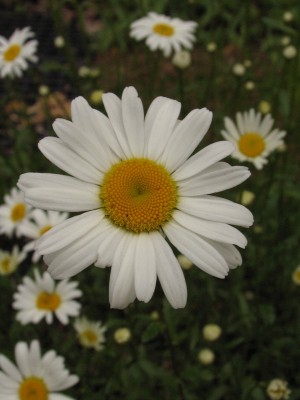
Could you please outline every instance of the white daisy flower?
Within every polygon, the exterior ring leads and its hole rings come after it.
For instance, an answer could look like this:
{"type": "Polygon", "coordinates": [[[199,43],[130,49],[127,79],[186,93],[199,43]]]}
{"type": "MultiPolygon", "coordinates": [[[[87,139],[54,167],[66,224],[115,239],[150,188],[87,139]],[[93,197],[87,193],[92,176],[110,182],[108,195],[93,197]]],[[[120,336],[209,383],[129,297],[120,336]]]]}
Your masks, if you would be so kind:
{"type": "Polygon", "coordinates": [[[79,315],[81,304],[73,299],[80,297],[82,293],[78,288],[78,282],[70,282],[67,280],[60,281],[57,285],[48,272],[44,272],[42,277],[35,268],[34,273],[35,280],[24,276],[22,284],[18,285],[17,290],[14,296],[13,308],[17,310],[16,319],[23,325],[30,323],[38,323],[44,318],[49,325],[53,322],[53,313],[57,317],[62,324],[68,324],[70,317],[74,317],[79,315]]]}
{"type": "Polygon", "coordinates": [[[267,158],[271,152],[283,144],[283,138],[287,133],[284,131],[280,131],[277,129],[272,129],[274,121],[270,114],[262,117],[262,114],[251,109],[247,112],[242,113],[238,112],[236,115],[236,123],[226,116],[224,121],[226,130],[221,130],[221,135],[227,140],[231,142],[235,145],[235,150],[231,156],[241,161],[247,161],[253,163],[257,169],[261,169],[268,162],[267,158]]]}
{"type": "Polygon", "coordinates": [[[26,252],[22,251],[19,250],[18,246],[14,246],[12,252],[4,251],[0,250],[0,275],[8,275],[12,273],[17,269],[20,264],[26,257],[26,252]]]}
{"type": "Polygon", "coordinates": [[[82,318],[77,318],[74,324],[74,327],[77,333],[78,339],[82,346],[89,348],[93,348],[98,351],[103,349],[103,344],[105,341],[105,337],[104,335],[107,329],[100,321],[91,321],[84,317],[80,317],[82,318]]]}
{"type": "Polygon", "coordinates": [[[28,61],[33,62],[37,62],[38,60],[36,53],[38,42],[37,40],[28,40],[34,37],[34,33],[30,29],[29,27],[26,27],[22,29],[16,29],[15,31],[9,39],[7,39],[0,35],[0,75],[2,78],[8,75],[8,76],[15,77],[13,76],[21,77],[23,73],[28,67],[28,61]]]}
{"type": "Polygon", "coordinates": [[[0,400],[74,400],[70,397],[57,392],[67,389],[75,385],[79,380],[76,375],[70,375],[64,364],[64,358],[60,356],[53,350],[49,350],[42,357],[39,340],[34,340],[28,345],[24,342],[18,342],[15,347],[15,352],[16,366],[4,355],[0,353],[0,400]]]}
{"type": "MultiPolygon", "coordinates": [[[[20,228],[20,234],[29,238],[34,239],[25,245],[24,250],[28,252],[34,250],[37,239],[40,238],[43,234],[49,230],[54,226],[64,221],[68,218],[69,214],[55,211],[45,211],[38,209],[34,209],[31,214],[31,220],[26,220],[20,228]]],[[[38,252],[34,251],[32,259],[33,262],[37,262],[39,260],[40,256],[38,252]]]]}
{"type": "Polygon", "coordinates": [[[16,188],[12,188],[11,193],[4,196],[4,204],[0,206],[0,234],[5,234],[10,237],[15,231],[17,236],[20,236],[20,228],[23,223],[29,218],[30,214],[31,207],[24,202],[24,195],[21,191],[16,188]]]}
{"type": "Polygon", "coordinates": [[[197,23],[192,21],[184,21],[178,18],[171,18],[167,16],[158,14],[154,12],[150,12],[148,15],[133,22],[131,26],[130,36],[138,40],[146,39],[146,45],[153,51],[160,49],[166,57],[170,56],[172,51],[178,52],[184,48],[187,49],[192,49],[195,39],[194,32],[197,26],[197,23]]]}
{"type": "Polygon", "coordinates": [[[110,305],[114,308],[124,308],[136,298],[148,302],[153,295],[157,276],[169,301],[174,308],[185,307],[187,292],[184,276],[178,261],[166,239],[201,269],[216,277],[225,278],[229,269],[241,265],[241,257],[234,245],[244,248],[247,242],[243,234],[229,224],[249,227],[253,222],[253,216],[245,207],[209,194],[235,187],[249,177],[250,173],[246,167],[232,166],[220,160],[229,155],[235,147],[229,142],[219,142],[208,146],[192,156],[191,155],[206,133],[213,115],[206,109],[194,109],[182,121],[178,120],[181,104],[175,100],[159,97],[154,100],[145,116],[142,103],[135,89],[130,87],[125,89],[121,99],[111,93],[103,94],[103,102],[109,117],[94,109],[80,96],[72,102],[72,122],[61,119],[56,120],[53,126],[58,138],[50,137],[40,140],[39,147],[43,154],[56,165],[72,176],[44,173],[26,173],[20,177],[19,186],[25,193],[26,201],[39,208],[81,213],[52,228],[38,240],[37,251],[42,254],[52,276],[58,279],[71,277],[95,262],[98,267],[112,266],[109,288],[110,305]]]}

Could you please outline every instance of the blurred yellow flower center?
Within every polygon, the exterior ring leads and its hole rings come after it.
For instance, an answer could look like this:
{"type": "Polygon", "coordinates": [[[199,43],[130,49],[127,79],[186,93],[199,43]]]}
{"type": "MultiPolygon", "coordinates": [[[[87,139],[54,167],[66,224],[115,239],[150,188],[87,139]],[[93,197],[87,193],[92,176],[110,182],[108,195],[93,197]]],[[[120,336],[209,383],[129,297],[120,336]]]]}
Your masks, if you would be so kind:
{"type": "Polygon", "coordinates": [[[174,209],[177,203],[177,191],[176,184],[166,169],[162,166],[151,160],[144,158],[134,158],[114,164],[106,174],[100,192],[100,198],[106,214],[109,219],[116,225],[129,231],[137,233],[145,231],[150,231],[157,230],[171,218],[174,209]]]}
{"type": "Polygon", "coordinates": [[[153,31],[156,33],[160,35],[169,37],[173,35],[174,33],[174,29],[171,25],[164,23],[159,23],[155,25],[154,24],[153,31]]]}
{"type": "Polygon", "coordinates": [[[53,311],[57,309],[60,306],[61,302],[61,296],[56,293],[41,292],[38,296],[36,300],[36,307],[41,310],[53,311]]]}
{"type": "Polygon", "coordinates": [[[261,155],[265,148],[265,141],[263,137],[259,134],[250,132],[252,133],[246,133],[240,137],[240,139],[238,143],[239,149],[245,156],[250,157],[255,157],[261,155]]]}
{"type": "Polygon", "coordinates": [[[5,61],[10,62],[14,61],[18,56],[20,53],[21,49],[20,45],[17,44],[13,44],[3,53],[3,57],[5,61]]]}
{"type": "Polygon", "coordinates": [[[48,398],[48,391],[46,386],[43,380],[37,377],[33,376],[31,377],[25,378],[22,382],[19,387],[19,392],[18,390],[20,400],[47,400],[48,398]]]}
{"type": "Polygon", "coordinates": [[[17,222],[23,219],[25,215],[26,211],[26,208],[24,203],[16,203],[12,209],[11,208],[11,213],[10,217],[13,222],[17,222]]]}
{"type": "Polygon", "coordinates": [[[7,273],[10,271],[10,267],[11,261],[9,257],[4,257],[0,262],[0,270],[2,270],[2,272],[7,273]]]}
{"type": "Polygon", "coordinates": [[[40,236],[41,236],[51,229],[52,227],[52,225],[47,225],[49,226],[46,226],[40,229],[40,233],[39,231],[40,236]]]}
{"type": "Polygon", "coordinates": [[[80,334],[81,339],[86,343],[92,344],[96,343],[98,338],[96,334],[96,333],[91,330],[86,330],[80,334]]]}

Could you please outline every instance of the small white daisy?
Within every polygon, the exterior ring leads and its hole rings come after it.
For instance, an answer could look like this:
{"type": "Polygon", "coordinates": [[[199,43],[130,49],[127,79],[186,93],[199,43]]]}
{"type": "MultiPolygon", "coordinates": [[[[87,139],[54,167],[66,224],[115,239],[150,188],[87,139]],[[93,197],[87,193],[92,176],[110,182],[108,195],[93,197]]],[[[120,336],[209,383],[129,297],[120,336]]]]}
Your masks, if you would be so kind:
{"type": "Polygon", "coordinates": [[[93,321],[89,320],[85,317],[80,317],[82,318],[77,318],[74,324],[74,327],[77,333],[78,339],[82,346],[89,348],[93,348],[98,351],[103,349],[103,344],[105,341],[105,337],[104,335],[107,329],[100,321],[93,321]]]}
{"type": "Polygon", "coordinates": [[[184,48],[188,49],[192,49],[195,38],[194,32],[197,26],[197,23],[192,21],[184,21],[178,18],[171,18],[167,16],[158,14],[154,12],[150,12],[148,15],[133,22],[131,26],[130,36],[138,40],[146,39],[146,43],[152,52],[153,51],[160,49],[166,57],[170,56],[172,51],[178,52],[184,48]]]}
{"type": "Polygon", "coordinates": [[[42,357],[39,340],[34,340],[28,345],[24,342],[18,342],[15,347],[15,352],[16,366],[4,355],[0,353],[0,400],[73,400],[73,398],[59,393],[59,391],[67,389],[75,385],[79,380],[76,375],[70,375],[64,364],[64,358],[60,356],[53,350],[49,350],[42,357]]]}
{"type": "Polygon", "coordinates": [[[29,27],[26,27],[22,29],[16,29],[15,31],[9,39],[7,39],[0,35],[0,75],[2,78],[8,75],[12,77],[16,76],[18,77],[22,76],[23,71],[28,68],[28,61],[33,62],[37,62],[38,60],[36,53],[38,42],[37,40],[28,40],[34,37],[34,33],[30,29],[29,27]]]}
{"type": "Polygon", "coordinates": [[[67,220],[48,231],[38,240],[37,251],[43,255],[51,275],[58,279],[71,277],[95,262],[98,267],[112,266],[109,288],[111,308],[124,308],[136,298],[148,302],[153,295],[158,277],[167,298],[174,308],[185,307],[187,292],[185,279],[179,263],[170,246],[168,240],[198,267],[216,277],[224,278],[230,269],[241,264],[241,256],[235,245],[244,248],[247,242],[245,236],[230,224],[247,227],[253,223],[253,216],[245,207],[210,194],[234,187],[249,177],[250,173],[246,167],[232,166],[220,161],[234,150],[232,143],[223,141],[210,145],[191,156],[194,150],[202,140],[211,122],[212,114],[206,108],[193,110],[182,121],[178,120],[181,104],[175,100],[159,97],[154,100],[145,116],[142,103],[135,89],[130,87],[125,89],[121,99],[111,93],[104,93],[103,101],[108,117],[96,110],[92,109],[81,96],[72,102],[72,122],[61,119],[56,120],[53,126],[59,138],[50,137],[40,140],[39,147],[44,155],[56,165],[73,176],[39,173],[27,173],[20,176],[19,185],[25,193],[26,201],[39,208],[83,213],[67,220]]]}
{"type": "Polygon", "coordinates": [[[17,269],[20,264],[26,257],[26,252],[22,251],[19,250],[18,246],[14,246],[12,252],[4,251],[0,250],[0,275],[8,275],[12,273],[17,269]]]}
{"type": "Polygon", "coordinates": [[[77,288],[79,282],[64,280],[60,281],[57,285],[48,272],[44,272],[42,276],[39,273],[35,268],[34,273],[35,280],[24,276],[22,284],[18,285],[17,291],[14,296],[13,308],[17,310],[16,319],[23,325],[30,323],[39,323],[44,317],[49,325],[53,322],[53,313],[57,317],[62,324],[68,324],[70,317],[74,317],[79,315],[81,304],[73,299],[82,296],[82,292],[77,288]]]}
{"type": "MultiPolygon", "coordinates": [[[[25,245],[24,250],[28,252],[34,250],[37,239],[41,237],[44,233],[51,229],[54,226],[64,221],[68,218],[69,214],[55,211],[45,211],[38,209],[34,209],[31,214],[31,220],[26,220],[20,227],[20,234],[23,236],[34,239],[25,245]]],[[[40,256],[37,251],[34,251],[32,259],[33,262],[37,262],[39,260],[40,256]]]]}
{"type": "Polygon", "coordinates": [[[238,112],[236,115],[236,123],[226,116],[224,122],[226,130],[221,130],[221,135],[227,140],[231,142],[235,145],[235,150],[231,155],[232,157],[237,159],[240,161],[247,161],[253,163],[257,169],[261,169],[268,162],[267,158],[271,152],[283,144],[283,139],[286,134],[286,131],[280,131],[277,129],[272,129],[274,121],[269,113],[262,118],[262,114],[251,109],[247,112],[242,113],[238,112]]]}
{"type": "Polygon", "coordinates": [[[21,191],[16,188],[12,188],[11,193],[4,196],[4,204],[0,206],[0,234],[5,234],[10,237],[15,231],[17,236],[20,236],[20,228],[23,223],[29,218],[30,214],[31,206],[30,206],[24,202],[24,195],[21,191]]]}

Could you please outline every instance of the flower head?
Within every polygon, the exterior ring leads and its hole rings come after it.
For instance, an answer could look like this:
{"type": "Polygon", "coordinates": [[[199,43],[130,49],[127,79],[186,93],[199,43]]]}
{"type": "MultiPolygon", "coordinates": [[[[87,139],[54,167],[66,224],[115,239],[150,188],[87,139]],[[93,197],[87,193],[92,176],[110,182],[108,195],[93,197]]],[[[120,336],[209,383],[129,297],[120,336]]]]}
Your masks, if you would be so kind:
{"type": "Polygon", "coordinates": [[[105,334],[107,328],[99,321],[91,321],[84,317],[80,317],[82,318],[77,318],[74,324],[74,327],[77,333],[78,339],[82,346],[89,348],[93,348],[98,351],[104,348],[103,343],[105,342],[105,338],[104,334],[105,334]]]}
{"type": "Polygon", "coordinates": [[[184,21],[178,18],[172,18],[152,12],[151,11],[148,15],[131,23],[131,29],[130,36],[138,40],[146,39],[146,43],[152,52],[153,51],[159,49],[164,52],[163,53],[166,58],[171,55],[172,51],[179,52],[183,48],[192,49],[195,39],[194,32],[197,26],[197,23],[192,21],[184,21]]]}
{"type": "Polygon", "coordinates": [[[209,365],[213,363],[215,359],[215,354],[212,350],[208,348],[203,348],[205,349],[200,350],[198,354],[198,360],[204,365],[209,365]]]}
{"type": "Polygon", "coordinates": [[[224,278],[230,269],[241,264],[241,255],[234,245],[244,248],[247,241],[240,231],[230,225],[248,226],[253,223],[253,216],[245,207],[209,194],[234,187],[249,177],[250,173],[246,167],[233,167],[221,160],[233,151],[234,147],[230,142],[219,142],[208,146],[192,156],[191,155],[204,136],[211,122],[211,113],[206,109],[195,109],[179,122],[180,103],[164,97],[154,99],[145,117],[141,100],[133,86],[125,89],[121,99],[111,93],[104,93],[103,102],[109,117],[91,108],[83,98],[78,98],[72,102],[72,122],[59,119],[53,125],[58,137],[43,138],[38,147],[48,159],[72,176],[54,174],[28,173],[21,176],[19,183],[29,203],[40,208],[81,213],[57,225],[39,239],[36,248],[43,256],[51,275],[58,279],[71,277],[94,263],[101,268],[112,265],[109,287],[110,305],[115,308],[124,308],[136,298],[147,303],[152,297],[156,284],[157,276],[170,303],[176,308],[185,307],[187,291],[183,272],[166,238],[198,267],[216,277],[224,278]]]}
{"type": "Polygon", "coordinates": [[[262,169],[263,165],[267,163],[267,156],[283,143],[283,139],[286,134],[286,131],[280,131],[277,129],[272,129],[274,121],[269,113],[263,117],[260,112],[255,112],[252,108],[250,111],[236,114],[236,124],[229,118],[225,116],[225,126],[226,130],[221,130],[221,135],[235,145],[235,150],[232,154],[232,157],[237,159],[240,161],[247,161],[253,163],[257,169],[262,169]]]}
{"type": "Polygon", "coordinates": [[[41,353],[40,344],[37,340],[33,340],[28,346],[25,342],[17,342],[15,349],[16,367],[5,355],[0,355],[0,389],[0,399],[37,400],[59,399],[63,398],[67,400],[73,400],[70,398],[57,392],[74,386],[79,380],[76,375],[70,375],[69,371],[65,368],[63,357],[57,355],[55,351],[51,350],[47,352],[42,356],[41,353]]]}
{"type": "Polygon", "coordinates": [[[4,251],[0,250],[0,275],[8,275],[12,273],[17,269],[19,265],[26,257],[26,252],[22,251],[19,251],[19,250],[18,246],[14,246],[12,252],[4,251]]]}
{"type": "Polygon", "coordinates": [[[33,62],[39,61],[36,55],[36,51],[38,43],[37,40],[28,40],[35,36],[31,31],[29,27],[26,27],[22,29],[16,29],[15,31],[9,39],[7,39],[0,35],[0,75],[2,78],[8,75],[12,77],[16,76],[18,77],[22,76],[23,71],[28,68],[28,61],[33,62]]]}
{"type": "Polygon", "coordinates": [[[34,280],[28,277],[24,277],[22,283],[18,286],[17,291],[14,295],[13,309],[18,310],[16,318],[23,325],[30,323],[39,323],[44,317],[49,325],[53,322],[53,314],[57,317],[62,324],[67,324],[70,317],[78,316],[81,306],[75,299],[81,296],[82,292],[77,288],[78,283],[73,281],[63,280],[56,285],[48,272],[44,272],[41,276],[36,268],[34,271],[34,280]]]}
{"type": "Polygon", "coordinates": [[[273,379],[268,385],[267,389],[267,393],[270,399],[273,400],[284,400],[289,398],[291,393],[291,391],[288,387],[288,386],[287,382],[277,378],[278,379],[273,379]]]}
{"type": "Polygon", "coordinates": [[[128,328],[124,327],[125,328],[120,328],[115,331],[114,334],[114,340],[117,342],[115,343],[122,344],[127,343],[131,338],[131,332],[128,328]]]}
{"type": "Polygon", "coordinates": [[[38,239],[45,233],[51,229],[51,228],[67,219],[69,215],[68,213],[63,213],[56,211],[45,211],[38,209],[34,209],[31,214],[31,219],[24,222],[20,228],[20,234],[28,238],[33,239],[25,245],[24,250],[28,252],[29,251],[34,251],[32,259],[34,263],[39,260],[40,256],[36,250],[35,252],[35,245],[38,239]]]}
{"type": "MultiPolygon", "coordinates": [[[[293,281],[296,285],[300,285],[300,265],[296,267],[292,274],[292,279],[293,281]]],[[[1,264],[1,260],[0,262],[1,264]]]]}
{"type": "Polygon", "coordinates": [[[222,332],[222,330],[220,326],[216,324],[208,324],[204,326],[203,331],[203,336],[205,340],[210,341],[216,341],[221,336],[222,332]]]}
{"type": "Polygon", "coordinates": [[[6,234],[10,238],[15,231],[17,236],[21,236],[20,229],[22,225],[30,216],[31,206],[24,202],[24,195],[21,191],[16,188],[12,188],[11,193],[4,196],[4,204],[0,206],[0,233],[6,234]]]}

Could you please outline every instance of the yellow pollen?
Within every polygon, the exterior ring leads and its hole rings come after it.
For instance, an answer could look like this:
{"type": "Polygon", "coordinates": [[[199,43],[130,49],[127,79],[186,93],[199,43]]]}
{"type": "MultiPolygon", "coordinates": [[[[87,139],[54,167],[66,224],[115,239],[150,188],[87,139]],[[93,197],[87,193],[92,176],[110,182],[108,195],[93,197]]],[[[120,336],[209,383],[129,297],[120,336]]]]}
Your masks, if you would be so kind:
{"type": "Polygon", "coordinates": [[[41,310],[53,311],[57,309],[60,306],[61,302],[61,296],[56,293],[41,292],[38,296],[36,300],[36,307],[41,310]]]}
{"type": "Polygon", "coordinates": [[[98,337],[97,336],[94,332],[90,330],[86,330],[80,334],[80,338],[81,337],[83,341],[90,343],[88,344],[93,344],[97,342],[98,337]]]}
{"type": "Polygon", "coordinates": [[[174,28],[170,25],[165,23],[159,23],[155,25],[154,24],[153,31],[156,33],[162,36],[166,36],[168,37],[173,36],[174,32],[174,28]]]}
{"type": "Polygon", "coordinates": [[[171,219],[173,211],[177,203],[177,191],[176,184],[166,169],[162,166],[151,160],[144,158],[134,158],[114,164],[106,174],[100,192],[100,198],[107,217],[116,225],[129,231],[137,233],[148,231],[159,230],[161,226],[171,219]]]}
{"type": "Polygon", "coordinates": [[[10,271],[10,267],[11,261],[9,257],[5,257],[1,260],[0,264],[0,268],[4,273],[8,273],[10,271]]]}
{"type": "Polygon", "coordinates": [[[47,225],[49,226],[46,226],[40,229],[39,233],[40,235],[41,236],[51,229],[52,227],[52,225],[47,225]]]}
{"type": "Polygon", "coordinates": [[[33,376],[30,377],[26,378],[20,383],[19,390],[18,389],[19,399],[22,400],[47,400],[48,398],[48,391],[46,386],[43,380],[37,377],[33,376]]]}
{"type": "Polygon", "coordinates": [[[26,213],[26,207],[24,203],[16,203],[12,209],[11,208],[11,213],[10,217],[13,222],[17,222],[21,221],[24,217],[26,213]]]}
{"type": "Polygon", "coordinates": [[[18,56],[20,53],[21,49],[20,45],[17,44],[13,44],[3,53],[3,57],[5,61],[10,62],[14,61],[18,56]]]}
{"type": "Polygon", "coordinates": [[[239,149],[245,156],[253,158],[258,156],[262,154],[265,148],[265,141],[263,137],[259,134],[250,132],[251,133],[246,133],[241,136],[239,141],[238,143],[239,149]]]}

